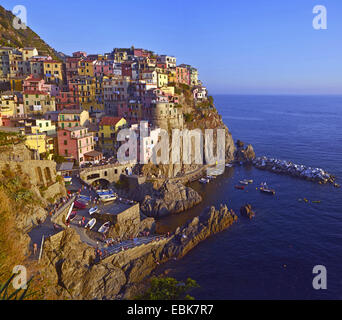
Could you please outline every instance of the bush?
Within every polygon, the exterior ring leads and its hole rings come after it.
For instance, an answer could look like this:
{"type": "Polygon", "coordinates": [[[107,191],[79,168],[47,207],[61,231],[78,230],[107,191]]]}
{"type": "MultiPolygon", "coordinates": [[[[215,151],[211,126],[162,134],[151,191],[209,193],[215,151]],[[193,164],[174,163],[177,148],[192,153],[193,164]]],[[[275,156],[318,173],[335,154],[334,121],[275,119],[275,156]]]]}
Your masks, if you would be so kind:
{"type": "Polygon", "coordinates": [[[173,278],[168,277],[166,278],[159,278],[155,277],[150,280],[151,287],[147,290],[148,291],[139,298],[142,300],[193,300],[195,299],[186,293],[195,288],[198,288],[199,286],[195,280],[188,278],[186,282],[180,282],[173,278]]]}

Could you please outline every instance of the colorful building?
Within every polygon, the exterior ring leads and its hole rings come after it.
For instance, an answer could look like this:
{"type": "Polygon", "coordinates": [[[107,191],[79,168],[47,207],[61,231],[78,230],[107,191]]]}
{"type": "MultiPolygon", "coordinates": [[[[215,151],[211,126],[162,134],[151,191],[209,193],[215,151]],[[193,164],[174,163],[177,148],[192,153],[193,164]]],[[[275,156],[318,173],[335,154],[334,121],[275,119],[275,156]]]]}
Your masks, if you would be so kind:
{"type": "Polygon", "coordinates": [[[66,128],[81,127],[85,126],[89,124],[89,112],[85,110],[77,109],[71,110],[65,109],[60,112],[58,118],[58,128],[64,129],[66,128]]]}
{"type": "Polygon", "coordinates": [[[80,165],[87,161],[85,157],[93,155],[90,153],[94,151],[94,139],[92,134],[88,133],[88,129],[85,127],[71,127],[73,128],[58,129],[58,154],[68,159],[76,161],[80,165]]]}
{"type": "Polygon", "coordinates": [[[43,62],[44,66],[44,75],[46,83],[51,83],[62,84],[64,83],[65,75],[65,70],[64,65],[62,62],[53,60],[48,60],[43,62]]]}
{"type": "Polygon", "coordinates": [[[118,146],[116,139],[117,132],[128,124],[124,118],[106,116],[102,118],[101,122],[99,124],[99,129],[97,137],[98,137],[98,144],[103,153],[108,153],[113,154],[118,146]]]}

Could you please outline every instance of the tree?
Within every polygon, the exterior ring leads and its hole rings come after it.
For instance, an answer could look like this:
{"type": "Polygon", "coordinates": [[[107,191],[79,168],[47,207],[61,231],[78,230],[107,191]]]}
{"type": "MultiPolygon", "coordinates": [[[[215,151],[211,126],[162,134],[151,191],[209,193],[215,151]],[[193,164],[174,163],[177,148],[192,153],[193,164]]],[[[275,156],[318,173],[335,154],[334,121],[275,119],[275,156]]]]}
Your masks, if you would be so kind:
{"type": "Polygon", "coordinates": [[[143,300],[193,300],[195,299],[186,293],[192,289],[200,287],[195,280],[188,278],[185,283],[176,280],[176,279],[169,277],[163,278],[159,277],[155,277],[150,280],[151,286],[147,291],[141,298],[143,300]]]}

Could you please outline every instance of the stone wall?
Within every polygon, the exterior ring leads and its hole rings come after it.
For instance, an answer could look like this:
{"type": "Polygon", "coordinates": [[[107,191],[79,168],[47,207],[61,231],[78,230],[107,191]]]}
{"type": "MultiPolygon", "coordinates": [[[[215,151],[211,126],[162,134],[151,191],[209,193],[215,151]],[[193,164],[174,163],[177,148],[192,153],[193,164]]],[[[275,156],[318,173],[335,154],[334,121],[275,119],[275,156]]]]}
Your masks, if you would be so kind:
{"type": "Polygon", "coordinates": [[[86,183],[90,185],[99,180],[105,180],[109,182],[109,183],[118,182],[120,179],[121,175],[126,174],[126,169],[134,167],[135,164],[126,164],[124,165],[109,165],[90,168],[84,169],[80,171],[80,178],[86,183]]]}

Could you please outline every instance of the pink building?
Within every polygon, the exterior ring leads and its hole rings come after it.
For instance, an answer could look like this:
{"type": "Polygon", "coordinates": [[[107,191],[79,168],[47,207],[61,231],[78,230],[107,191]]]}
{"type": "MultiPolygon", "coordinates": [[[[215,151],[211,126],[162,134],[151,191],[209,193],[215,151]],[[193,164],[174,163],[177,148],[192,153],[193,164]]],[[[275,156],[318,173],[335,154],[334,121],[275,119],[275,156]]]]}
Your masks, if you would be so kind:
{"type": "Polygon", "coordinates": [[[59,155],[64,157],[75,161],[79,164],[83,164],[86,160],[87,156],[91,156],[94,150],[94,139],[92,134],[88,132],[88,128],[84,127],[74,127],[72,128],[58,129],[58,151],[59,155]]]}
{"type": "Polygon", "coordinates": [[[190,73],[188,69],[188,68],[181,66],[177,66],[176,69],[176,79],[177,83],[181,83],[183,84],[190,85],[190,73]]]}
{"type": "Polygon", "coordinates": [[[94,72],[96,77],[106,76],[113,75],[114,73],[114,61],[108,60],[98,60],[100,61],[96,61],[94,67],[94,72]]]}

